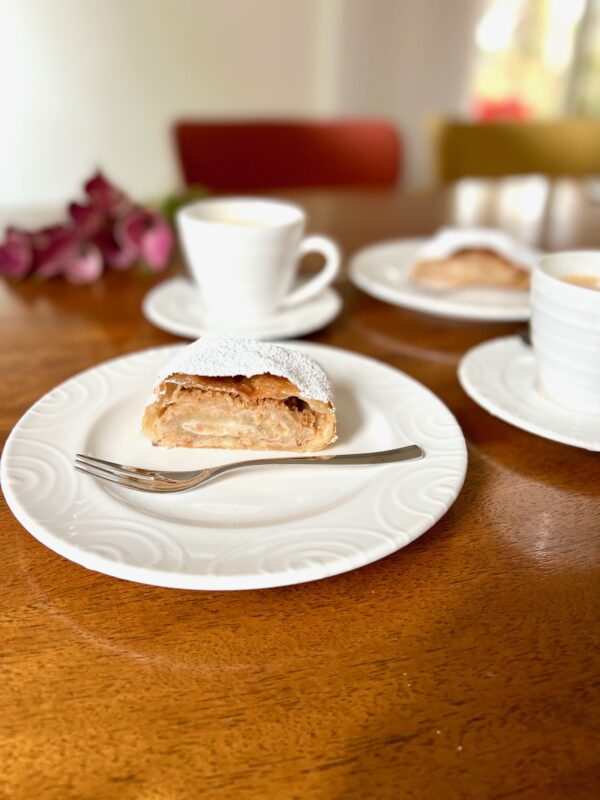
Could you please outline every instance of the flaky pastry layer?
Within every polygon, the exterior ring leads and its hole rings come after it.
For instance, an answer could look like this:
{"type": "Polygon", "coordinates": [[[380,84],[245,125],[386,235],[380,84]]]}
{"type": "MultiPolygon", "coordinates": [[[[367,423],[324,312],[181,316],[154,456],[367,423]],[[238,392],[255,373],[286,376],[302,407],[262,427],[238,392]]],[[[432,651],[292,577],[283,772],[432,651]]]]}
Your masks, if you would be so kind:
{"type": "Polygon", "coordinates": [[[245,449],[262,450],[313,451],[321,449],[335,439],[336,423],[335,412],[331,404],[301,397],[297,387],[285,378],[266,374],[249,377],[212,377],[175,374],[160,383],[155,400],[146,408],[141,431],[154,445],[168,447],[245,449]]]}

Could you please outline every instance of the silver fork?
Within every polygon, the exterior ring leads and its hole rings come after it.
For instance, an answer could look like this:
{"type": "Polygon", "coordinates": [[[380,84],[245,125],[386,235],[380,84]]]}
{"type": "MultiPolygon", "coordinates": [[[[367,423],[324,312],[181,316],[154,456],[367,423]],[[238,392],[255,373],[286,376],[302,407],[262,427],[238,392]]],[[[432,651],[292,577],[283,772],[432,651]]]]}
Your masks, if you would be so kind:
{"type": "Polygon", "coordinates": [[[147,492],[163,493],[183,491],[202,485],[218,475],[229,471],[248,467],[301,464],[354,465],[371,465],[416,460],[424,457],[424,451],[416,445],[410,445],[399,448],[369,453],[334,455],[315,455],[295,457],[265,458],[228,463],[215,467],[191,471],[175,471],[151,470],[124,465],[81,454],[75,456],[75,469],[85,474],[118,484],[124,487],[147,492]]]}

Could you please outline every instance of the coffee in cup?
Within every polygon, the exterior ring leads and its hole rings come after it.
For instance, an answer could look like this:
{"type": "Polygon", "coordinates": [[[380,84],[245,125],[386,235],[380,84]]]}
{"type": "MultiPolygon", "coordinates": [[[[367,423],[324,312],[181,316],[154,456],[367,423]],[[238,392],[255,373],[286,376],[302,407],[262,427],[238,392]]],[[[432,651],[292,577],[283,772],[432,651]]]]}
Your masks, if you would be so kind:
{"type": "Polygon", "coordinates": [[[585,288],[600,290],[600,277],[585,275],[565,275],[560,279],[566,282],[585,288]]]}

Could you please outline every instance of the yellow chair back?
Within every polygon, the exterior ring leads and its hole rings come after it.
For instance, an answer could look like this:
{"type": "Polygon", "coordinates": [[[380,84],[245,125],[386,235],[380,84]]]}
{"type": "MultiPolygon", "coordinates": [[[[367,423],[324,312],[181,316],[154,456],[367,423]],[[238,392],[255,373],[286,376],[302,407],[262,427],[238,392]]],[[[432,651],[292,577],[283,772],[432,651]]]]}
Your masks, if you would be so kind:
{"type": "Polygon", "coordinates": [[[600,120],[572,118],[553,121],[523,122],[500,122],[470,123],[448,120],[439,120],[434,123],[434,149],[436,176],[439,182],[445,183],[455,181],[465,177],[495,177],[509,175],[539,173],[554,177],[563,176],[583,176],[600,173],[600,120]]]}

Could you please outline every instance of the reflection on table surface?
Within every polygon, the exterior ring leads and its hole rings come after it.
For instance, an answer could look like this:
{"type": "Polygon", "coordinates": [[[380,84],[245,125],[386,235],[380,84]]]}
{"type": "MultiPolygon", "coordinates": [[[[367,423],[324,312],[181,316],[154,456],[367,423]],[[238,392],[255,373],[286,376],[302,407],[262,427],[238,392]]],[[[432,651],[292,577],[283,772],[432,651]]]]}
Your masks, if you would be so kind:
{"type": "MultiPolygon", "coordinates": [[[[3,640],[6,652],[3,686],[4,783],[7,797],[44,797],[48,786],[60,788],[50,796],[145,797],[149,786],[157,797],[189,797],[189,786],[202,785],[210,797],[251,796],[292,797],[298,783],[313,797],[363,797],[368,785],[378,797],[398,798],[399,775],[416,797],[448,795],[448,785],[463,797],[505,794],[538,796],[541,785],[569,797],[570,785],[589,787],[596,757],[589,740],[598,718],[592,688],[597,677],[594,547],[600,526],[597,455],[529,435],[487,414],[464,394],[455,376],[458,358],[479,342],[516,332],[518,324],[463,323],[399,309],[363,294],[341,276],[338,287],[345,301],[340,317],[309,339],[362,353],[399,368],[434,391],[455,415],[467,439],[470,461],[464,489],[446,515],[420,539],[398,553],[362,569],[319,582],[261,592],[193,593],[137,585],[88,571],[55,555],[26,533],[5,507],[1,509],[3,640]]],[[[19,417],[43,393],[80,370],[117,355],[177,341],[145,320],[139,309],[146,292],[162,279],[111,273],[92,286],[76,287],[60,281],[1,285],[0,430],[5,438],[19,417]]],[[[581,184],[562,180],[549,187],[529,177],[516,186],[466,183],[446,189],[408,193],[366,191],[279,193],[307,207],[310,229],[336,236],[347,256],[378,240],[428,235],[447,223],[518,225],[531,243],[551,247],[600,247],[600,206],[590,203],[581,184]]]]}
{"type": "Polygon", "coordinates": [[[385,190],[301,191],[277,193],[306,206],[309,216],[309,227],[319,223],[319,229],[332,235],[343,234],[347,256],[358,248],[376,241],[395,238],[428,236],[444,225],[472,227],[497,227],[541,250],[600,248],[600,205],[589,190],[590,182],[565,178],[552,181],[541,175],[492,179],[465,179],[445,188],[402,192],[385,190]]]}

